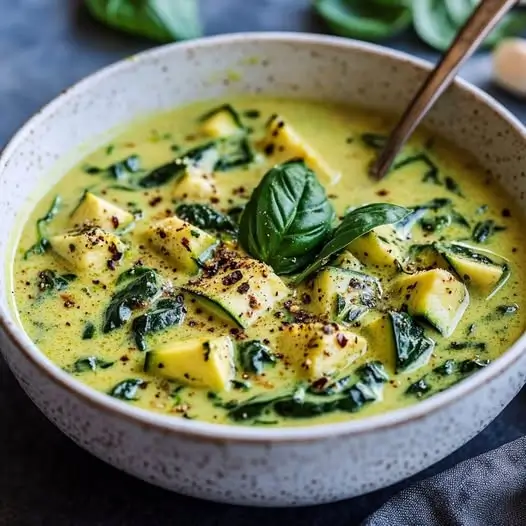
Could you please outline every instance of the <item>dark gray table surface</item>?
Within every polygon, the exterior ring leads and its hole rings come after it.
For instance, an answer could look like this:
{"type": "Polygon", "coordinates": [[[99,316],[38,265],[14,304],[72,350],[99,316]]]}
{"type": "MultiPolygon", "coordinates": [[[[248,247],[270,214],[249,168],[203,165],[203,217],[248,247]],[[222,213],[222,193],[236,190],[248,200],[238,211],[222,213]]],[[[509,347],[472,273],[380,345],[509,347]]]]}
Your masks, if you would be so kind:
{"type": "MultiPolygon", "coordinates": [[[[210,526],[214,525],[251,526],[270,523],[287,524],[346,526],[357,524],[395,493],[413,481],[443,470],[467,458],[496,447],[526,433],[526,420],[523,416],[526,403],[526,390],[522,392],[488,428],[462,448],[441,462],[410,480],[366,496],[330,505],[290,510],[245,508],[209,503],[173,494],[138,481],[95,459],[72,443],[49,423],[24,395],[0,358],[0,526],[66,525],[143,526],[172,524],[210,526]]],[[[31,114],[66,87],[99,68],[138,51],[153,46],[151,42],[119,34],[105,28],[90,19],[77,0],[0,0],[0,148],[31,114]]],[[[324,32],[324,26],[310,13],[310,0],[201,0],[207,34],[254,30],[282,30],[324,32]]],[[[463,76],[487,90],[521,118],[526,120],[526,105],[495,89],[489,82],[489,56],[480,53],[463,69],[463,76]]],[[[435,61],[437,55],[409,34],[386,44],[435,61]]]]}

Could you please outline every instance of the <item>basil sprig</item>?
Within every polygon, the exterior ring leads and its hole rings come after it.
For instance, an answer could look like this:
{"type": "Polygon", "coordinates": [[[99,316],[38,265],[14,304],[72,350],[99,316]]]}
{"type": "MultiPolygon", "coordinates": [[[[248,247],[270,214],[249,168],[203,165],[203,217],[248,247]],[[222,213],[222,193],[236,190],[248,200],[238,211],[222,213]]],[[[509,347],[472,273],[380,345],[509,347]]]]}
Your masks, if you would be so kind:
{"type": "Polygon", "coordinates": [[[335,215],[331,204],[322,185],[318,181],[313,171],[308,168],[302,160],[294,159],[270,169],[253,193],[243,212],[240,223],[239,238],[242,247],[252,256],[268,264],[279,274],[291,274],[299,271],[307,266],[329,235],[335,215]]]}
{"type": "MultiPolygon", "coordinates": [[[[388,38],[412,26],[417,35],[430,46],[441,51],[446,50],[477,5],[480,0],[314,0],[314,8],[334,32],[343,36],[375,41],[388,38]]],[[[526,26],[526,15],[520,12],[513,12],[506,16],[485,41],[485,46],[493,46],[503,38],[520,34],[526,26]]]]}
{"type": "Polygon", "coordinates": [[[100,21],[119,30],[147,37],[162,42],[195,38],[201,36],[201,28],[199,18],[197,0],[85,0],[90,13],[100,21]]]}
{"type": "Polygon", "coordinates": [[[342,250],[351,242],[380,226],[390,224],[395,224],[407,217],[412,211],[406,208],[396,205],[385,203],[377,203],[363,206],[353,210],[346,215],[340,224],[333,232],[329,240],[317,255],[314,261],[294,278],[294,283],[299,283],[326,264],[330,258],[342,250]]]}

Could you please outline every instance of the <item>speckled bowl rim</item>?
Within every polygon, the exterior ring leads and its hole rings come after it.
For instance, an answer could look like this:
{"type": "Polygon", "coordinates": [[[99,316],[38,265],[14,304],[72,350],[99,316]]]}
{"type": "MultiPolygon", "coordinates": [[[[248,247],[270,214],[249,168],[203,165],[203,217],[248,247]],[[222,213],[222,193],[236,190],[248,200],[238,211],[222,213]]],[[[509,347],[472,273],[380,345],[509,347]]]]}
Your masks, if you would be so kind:
{"type": "MultiPolygon", "coordinates": [[[[354,435],[402,426],[407,422],[431,417],[434,412],[451,404],[487,383],[505,371],[517,361],[526,344],[525,332],[505,353],[484,369],[441,393],[405,408],[387,412],[383,414],[345,422],[285,428],[271,428],[218,424],[178,418],[153,412],[126,404],[92,388],[71,376],[48,359],[27,336],[11,311],[0,306],[0,326],[16,348],[52,381],[60,385],[71,395],[101,411],[133,421],[142,426],[151,426],[168,433],[174,433],[212,441],[277,443],[314,441],[344,435],[354,435]]],[[[336,37],[301,33],[272,32],[256,33],[229,34],[162,46],[135,55],[132,61],[125,59],[102,69],[82,80],[62,93],[28,120],[9,142],[0,156],[0,178],[12,154],[28,135],[59,107],[65,99],[81,93],[108,76],[128,68],[136,68],[138,63],[154,60],[172,52],[213,47],[219,45],[253,42],[278,42],[292,44],[304,44],[360,51],[384,56],[396,62],[408,63],[421,70],[430,70],[432,64],[404,53],[373,44],[336,37]]],[[[526,147],[526,130],[518,120],[498,102],[478,88],[458,78],[455,86],[471,95],[478,103],[488,106],[521,135],[526,147]]]]}

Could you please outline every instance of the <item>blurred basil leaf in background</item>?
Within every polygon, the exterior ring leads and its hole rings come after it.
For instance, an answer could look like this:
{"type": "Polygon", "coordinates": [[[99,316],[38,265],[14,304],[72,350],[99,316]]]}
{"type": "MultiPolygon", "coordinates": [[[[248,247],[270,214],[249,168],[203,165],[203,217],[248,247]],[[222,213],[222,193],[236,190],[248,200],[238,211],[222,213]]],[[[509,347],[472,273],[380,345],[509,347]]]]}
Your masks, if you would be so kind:
{"type": "MultiPolygon", "coordinates": [[[[348,37],[376,41],[388,38],[412,26],[417,35],[430,46],[440,51],[444,51],[449,47],[457,33],[478,4],[480,0],[314,0],[314,8],[334,33],[348,37]]],[[[504,38],[521,34],[526,28],[526,13],[518,9],[507,15],[488,37],[484,43],[486,47],[494,46],[504,38]]]]}
{"type": "Polygon", "coordinates": [[[202,34],[197,2],[196,0],[85,0],[87,7],[92,15],[101,22],[117,29],[163,42],[196,38],[202,34]]]}

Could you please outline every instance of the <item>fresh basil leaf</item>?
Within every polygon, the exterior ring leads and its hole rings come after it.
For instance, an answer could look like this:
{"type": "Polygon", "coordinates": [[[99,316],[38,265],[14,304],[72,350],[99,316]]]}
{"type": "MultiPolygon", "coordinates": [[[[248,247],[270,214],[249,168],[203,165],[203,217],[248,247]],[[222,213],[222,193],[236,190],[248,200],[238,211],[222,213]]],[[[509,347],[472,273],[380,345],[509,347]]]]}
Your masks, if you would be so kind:
{"type": "Polygon", "coordinates": [[[314,7],[318,13],[335,33],[344,36],[368,40],[380,40],[394,35],[409,27],[411,20],[411,11],[404,0],[393,0],[388,3],[384,1],[374,0],[314,0],[314,7]]]}
{"type": "Polygon", "coordinates": [[[238,344],[238,361],[243,371],[249,373],[261,374],[263,372],[265,364],[275,364],[276,358],[269,347],[265,345],[259,340],[253,340],[238,344]]]}
{"type": "Polygon", "coordinates": [[[349,243],[376,228],[383,225],[390,224],[396,224],[413,212],[409,209],[396,205],[385,203],[377,203],[360,207],[351,211],[345,216],[340,224],[334,231],[329,240],[318,254],[315,261],[304,270],[294,277],[294,283],[298,283],[302,281],[327,263],[331,257],[346,247],[349,243]]]}
{"type": "Polygon", "coordinates": [[[205,204],[193,203],[182,203],[176,209],[176,215],[182,219],[203,230],[210,232],[225,232],[233,234],[237,233],[238,227],[235,221],[228,215],[222,213],[205,204]]]}
{"type": "Polygon", "coordinates": [[[389,315],[391,319],[395,344],[396,356],[396,368],[397,372],[402,372],[415,369],[422,365],[426,362],[433,350],[435,345],[434,341],[426,336],[423,329],[412,317],[405,313],[401,312],[390,312],[389,315]]]}
{"type": "Polygon", "coordinates": [[[36,226],[37,232],[37,242],[25,252],[24,259],[27,259],[31,255],[39,255],[44,253],[49,247],[49,241],[47,233],[47,226],[56,216],[59,212],[62,206],[62,199],[60,195],[57,195],[53,200],[51,205],[47,212],[44,216],[37,220],[36,226]]]}
{"type": "Polygon", "coordinates": [[[144,307],[146,303],[154,299],[159,292],[158,274],[154,270],[150,270],[134,280],[130,282],[123,288],[117,291],[113,296],[104,314],[104,320],[102,329],[105,334],[123,326],[131,317],[132,311],[138,308],[144,307]]]}
{"type": "Polygon", "coordinates": [[[195,38],[201,36],[201,28],[199,18],[197,1],[191,0],[86,0],[86,5],[93,16],[102,22],[117,29],[163,42],[195,38]]]}
{"type": "Polygon", "coordinates": [[[323,186],[318,181],[313,171],[308,168],[302,160],[295,159],[276,166],[267,172],[253,193],[242,214],[239,233],[239,239],[243,248],[252,256],[270,265],[279,274],[291,274],[304,268],[312,259],[312,254],[316,252],[328,237],[334,218],[334,211],[323,186]]]}
{"type": "Polygon", "coordinates": [[[132,325],[132,330],[138,349],[144,352],[147,348],[145,339],[146,335],[156,332],[159,332],[173,326],[182,324],[186,314],[186,309],[181,296],[174,299],[165,299],[159,300],[153,308],[146,313],[135,318],[132,325]]]}

